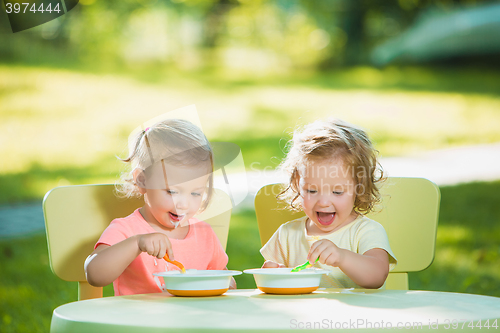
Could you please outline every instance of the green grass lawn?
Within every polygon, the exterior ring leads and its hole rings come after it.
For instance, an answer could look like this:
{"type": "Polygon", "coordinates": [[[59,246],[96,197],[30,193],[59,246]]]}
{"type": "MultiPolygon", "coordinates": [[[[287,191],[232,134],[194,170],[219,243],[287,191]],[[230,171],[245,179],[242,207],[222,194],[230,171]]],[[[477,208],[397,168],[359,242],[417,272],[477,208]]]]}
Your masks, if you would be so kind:
{"type": "Polygon", "coordinates": [[[261,168],[277,165],[283,154],[283,149],[294,128],[320,118],[337,117],[354,123],[366,129],[383,156],[395,156],[414,152],[470,144],[500,142],[500,86],[497,72],[493,70],[418,68],[390,68],[380,69],[364,67],[338,70],[330,73],[310,74],[297,74],[281,77],[248,78],[236,74],[206,73],[185,73],[166,68],[143,70],[139,72],[93,73],[47,68],[0,65],[0,155],[9,157],[0,166],[0,204],[41,198],[48,190],[58,185],[104,182],[115,182],[123,168],[114,155],[124,156],[128,133],[143,122],[164,113],[186,105],[196,104],[203,129],[210,140],[235,142],[239,145],[247,168],[252,164],[261,168]]]}
{"type": "MultiPolygon", "coordinates": [[[[440,188],[442,195],[435,260],[426,271],[410,274],[410,289],[446,291],[472,293],[500,297],[500,246],[498,242],[500,238],[500,212],[497,208],[500,197],[500,181],[494,182],[481,182],[440,188]]],[[[49,266],[45,234],[38,234],[21,238],[0,240],[0,326],[3,332],[48,332],[52,311],[57,306],[77,300],[77,284],[60,280],[52,274],[49,266]]],[[[227,250],[230,260],[227,268],[239,270],[260,267],[263,261],[259,253],[260,243],[254,210],[247,210],[232,216],[227,250]]],[[[254,278],[248,274],[236,277],[239,288],[255,288],[254,278]]],[[[105,291],[105,295],[112,295],[112,290],[108,287],[105,291]]]]}
{"type": "MultiPolygon", "coordinates": [[[[204,132],[210,140],[235,142],[240,146],[246,167],[275,167],[283,155],[283,148],[295,128],[318,118],[339,117],[365,128],[384,157],[447,147],[500,141],[500,84],[497,71],[457,68],[349,68],[327,73],[256,78],[242,76],[237,73],[181,73],[166,67],[135,72],[99,73],[0,64],[0,155],[5,157],[0,165],[0,204],[40,200],[47,191],[58,185],[114,182],[124,168],[114,155],[124,156],[128,133],[143,122],[168,111],[196,103],[204,132]]],[[[442,188],[442,199],[435,261],[428,270],[410,274],[410,288],[462,292],[500,296],[499,222],[500,182],[469,184],[442,188]]],[[[32,235],[21,238],[0,240],[0,332],[47,332],[54,307],[77,299],[77,285],[59,280],[50,272],[45,235],[32,235]]],[[[227,250],[230,258],[228,268],[241,270],[261,266],[260,244],[254,211],[233,214],[227,250]]],[[[242,275],[236,278],[240,288],[254,288],[253,276],[242,275]]],[[[105,296],[113,292],[108,286],[105,296]]]]}

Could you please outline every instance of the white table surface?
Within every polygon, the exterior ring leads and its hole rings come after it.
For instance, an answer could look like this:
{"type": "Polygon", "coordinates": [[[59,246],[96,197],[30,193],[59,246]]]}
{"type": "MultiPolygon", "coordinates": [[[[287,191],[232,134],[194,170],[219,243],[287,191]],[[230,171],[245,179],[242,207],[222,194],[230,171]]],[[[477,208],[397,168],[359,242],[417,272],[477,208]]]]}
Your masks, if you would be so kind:
{"type": "Polygon", "coordinates": [[[70,303],[60,306],[54,310],[50,332],[89,332],[93,333],[104,332],[222,332],[240,332],[267,331],[278,332],[297,329],[336,329],[354,331],[370,331],[375,328],[410,329],[433,332],[442,331],[480,331],[500,332],[493,324],[500,325],[500,298],[468,294],[409,290],[323,289],[319,289],[311,294],[301,295],[269,295],[253,289],[228,290],[224,295],[215,297],[177,297],[167,294],[150,294],[101,298],[70,303]],[[484,327],[488,319],[489,328],[484,327]],[[481,323],[482,329],[476,326],[481,323]]]}

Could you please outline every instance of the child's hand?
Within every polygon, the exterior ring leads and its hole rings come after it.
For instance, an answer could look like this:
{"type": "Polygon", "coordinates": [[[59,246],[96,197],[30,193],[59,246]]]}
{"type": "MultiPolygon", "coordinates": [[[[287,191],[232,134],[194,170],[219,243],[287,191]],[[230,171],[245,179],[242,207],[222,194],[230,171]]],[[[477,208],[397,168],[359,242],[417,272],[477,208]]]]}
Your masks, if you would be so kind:
{"type": "Polygon", "coordinates": [[[146,252],[150,255],[154,256],[161,259],[167,254],[170,259],[174,260],[172,248],[169,239],[165,234],[159,233],[152,233],[148,234],[142,234],[137,236],[138,238],[137,243],[139,248],[141,252],[146,252]]]}
{"type": "Polygon", "coordinates": [[[311,248],[307,257],[310,263],[314,263],[318,257],[320,263],[335,267],[338,267],[343,259],[344,250],[339,248],[331,241],[326,239],[322,239],[312,244],[311,248]]]}
{"type": "Polygon", "coordinates": [[[282,264],[276,263],[272,261],[268,260],[266,260],[261,268],[285,268],[286,266],[282,264]]]}
{"type": "Polygon", "coordinates": [[[234,277],[231,277],[229,288],[230,289],[237,289],[236,281],[235,281],[234,277]]]}

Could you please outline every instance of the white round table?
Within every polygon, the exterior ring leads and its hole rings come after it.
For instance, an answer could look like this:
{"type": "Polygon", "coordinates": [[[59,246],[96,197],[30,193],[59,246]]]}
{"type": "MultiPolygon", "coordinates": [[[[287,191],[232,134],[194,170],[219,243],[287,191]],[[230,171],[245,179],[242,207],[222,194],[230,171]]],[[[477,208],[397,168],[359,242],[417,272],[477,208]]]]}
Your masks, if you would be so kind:
{"type": "Polygon", "coordinates": [[[51,326],[51,333],[67,332],[76,333],[121,332],[219,332],[225,330],[229,332],[257,332],[267,331],[278,332],[297,329],[335,329],[353,332],[377,329],[413,329],[430,332],[445,331],[478,331],[481,324],[481,331],[500,332],[500,298],[468,294],[441,292],[406,290],[325,289],[319,289],[311,294],[299,295],[273,295],[265,294],[258,290],[242,290],[229,290],[224,295],[215,297],[175,297],[168,294],[148,294],[128,296],[110,297],[75,302],[63,305],[54,310],[51,326]]]}

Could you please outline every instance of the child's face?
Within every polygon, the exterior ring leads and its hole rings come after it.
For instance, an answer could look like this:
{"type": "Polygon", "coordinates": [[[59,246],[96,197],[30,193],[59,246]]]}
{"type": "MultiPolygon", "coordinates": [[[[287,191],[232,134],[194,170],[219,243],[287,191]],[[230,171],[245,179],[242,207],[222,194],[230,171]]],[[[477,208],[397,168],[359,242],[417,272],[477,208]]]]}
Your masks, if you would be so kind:
{"type": "Polygon", "coordinates": [[[309,219],[306,225],[309,234],[327,234],[348,224],[354,220],[357,215],[354,210],[355,192],[355,186],[353,178],[351,174],[353,168],[345,167],[341,159],[328,160],[310,161],[300,171],[299,189],[302,202],[302,207],[309,219]]]}
{"type": "Polygon", "coordinates": [[[209,173],[208,175],[206,166],[194,167],[166,165],[160,162],[147,169],[145,173],[145,187],[139,189],[143,193],[146,205],[144,207],[146,211],[145,217],[148,222],[158,224],[162,227],[169,229],[175,228],[181,223],[186,222],[198,212],[201,206],[207,188],[209,173]]]}

